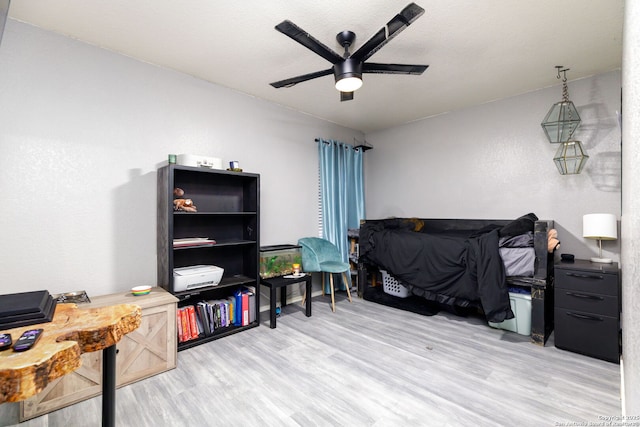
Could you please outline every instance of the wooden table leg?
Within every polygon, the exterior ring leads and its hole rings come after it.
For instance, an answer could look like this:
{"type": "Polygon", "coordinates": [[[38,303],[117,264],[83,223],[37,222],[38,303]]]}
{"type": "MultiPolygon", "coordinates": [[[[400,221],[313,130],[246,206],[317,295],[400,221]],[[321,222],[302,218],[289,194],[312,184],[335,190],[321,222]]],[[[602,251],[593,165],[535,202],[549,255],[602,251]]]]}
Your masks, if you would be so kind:
{"type": "Polygon", "coordinates": [[[102,427],[115,427],[115,402],[116,380],[116,346],[115,344],[103,349],[103,374],[102,397],[102,427]]]}

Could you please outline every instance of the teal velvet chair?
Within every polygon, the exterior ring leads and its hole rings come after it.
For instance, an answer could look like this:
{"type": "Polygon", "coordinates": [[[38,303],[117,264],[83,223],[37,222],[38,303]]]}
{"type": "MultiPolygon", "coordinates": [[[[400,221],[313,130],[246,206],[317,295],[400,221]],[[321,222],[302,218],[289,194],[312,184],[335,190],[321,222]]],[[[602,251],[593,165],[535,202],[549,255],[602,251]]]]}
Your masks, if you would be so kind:
{"type": "MultiPolygon", "coordinates": [[[[314,272],[329,273],[332,310],[335,313],[335,300],[333,274],[341,273],[344,280],[349,301],[352,302],[351,297],[348,278],[346,273],[350,270],[349,264],[343,261],[338,249],[335,245],[325,239],[313,237],[306,237],[298,240],[298,244],[301,246],[302,260],[302,270],[305,272],[314,272]]],[[[325,274],[322,274],[322,285],[323,295],[325,295],[325,274]]],[[[311,296],[305,295],[305,298],[311,296]]]]}

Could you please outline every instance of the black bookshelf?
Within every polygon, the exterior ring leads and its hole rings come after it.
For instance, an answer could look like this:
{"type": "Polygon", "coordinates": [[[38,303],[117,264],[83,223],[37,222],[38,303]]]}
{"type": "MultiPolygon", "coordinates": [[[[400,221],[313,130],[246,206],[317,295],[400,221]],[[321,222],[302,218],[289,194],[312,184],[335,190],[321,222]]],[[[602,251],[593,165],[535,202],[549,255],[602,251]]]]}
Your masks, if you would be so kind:
{"type": "Polygon", "coordinates": [[[232,296],[240,289],[255,288],[254,321],[247,325],[222,327],[207,335],[201,334],[198,338],[178,343],[178,351],[236,333],[259,325],[259,232],[260,176],[256,174],[168,164],[158,170],[157,209],[157,231],[158,285],[179,298],[178,308],[196,304],[200,301],[220,300],[232,296]],[[222,280],[217,285],[181,291],[174,288],[173,269],[195,265],[214,265],[224,269],[222,280]],[[184,190],[183,198],[190,198],[198,212],[175,211],[173,205],[175,187],[184,190]],[[212,239],[217,243],[173,248],[173,239],[204,237],[212,239]]]}

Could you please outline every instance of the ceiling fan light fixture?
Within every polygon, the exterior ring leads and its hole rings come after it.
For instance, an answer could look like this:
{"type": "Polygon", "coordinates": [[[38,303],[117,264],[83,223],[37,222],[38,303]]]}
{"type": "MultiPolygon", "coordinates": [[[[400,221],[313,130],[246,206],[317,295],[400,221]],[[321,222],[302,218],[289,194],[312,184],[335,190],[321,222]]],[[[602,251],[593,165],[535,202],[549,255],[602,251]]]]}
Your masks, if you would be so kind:
{"type": "Polygon", "coordinates": [[[349,53],[349,47],[353,46],[356,36],[354,32],[346,30],[336,34],[336,40],[344,49],[342,56],[322,43],[307,32],[289,20],[285,20],[275,26],[276,30],[333,64],[330,68],[270,83],[275,88],[290,87],[298,83],[329,75],[333,72],[335,79],[335,87],[340,93],[340,102],[354,100],[354,92],[362,86],[362,73],[397,74],[421,75],[429,65],[367,63],[366,61],[417,19],[426,11],[415,3],[410,3],[397,14],[383,27],[353,53],[349,53]]]}
{"type": "Polygon", "coordinates": [[[362,86],[362,82],[361,78],[357,77],[346,77],[336,82],[335,86],[338,91],[343,92],[353,92],[358,89],[362,86]]]}
{"type": "Polygon", "coordinates": [[[334,65],[335,85],[336,89],[341,92],[353,92],[362,86],[362,62],[350,58],[334,65]]]}

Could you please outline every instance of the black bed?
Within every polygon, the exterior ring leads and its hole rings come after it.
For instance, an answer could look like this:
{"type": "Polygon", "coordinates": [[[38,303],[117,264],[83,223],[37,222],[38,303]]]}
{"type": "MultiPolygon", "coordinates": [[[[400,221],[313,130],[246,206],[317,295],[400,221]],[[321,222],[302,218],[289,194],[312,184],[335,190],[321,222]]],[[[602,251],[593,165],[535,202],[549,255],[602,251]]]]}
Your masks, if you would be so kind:
{"type": "MultiPolygon", "coordinates": [[[[394,218],[362,221],[359,232],[358,293],[364,295],[369,285],[369,278],[375,281],[377,272],[383,270],[411,289],[412,298],[419,297],[429,302],[451,307],[453,312],[461,308],[479,308],[491,323],[513,318],[509,297],[509,287],[526,288],[531,294],[531,341],[543,346],[553,329],[553,254],[548,251],[548,231],[553,228],[553,221],[539,219],[531,213],[512,220],[394,218]]],[[[407,303],[398,300],[397,308],[407,309],[407,303]]]]}

